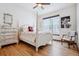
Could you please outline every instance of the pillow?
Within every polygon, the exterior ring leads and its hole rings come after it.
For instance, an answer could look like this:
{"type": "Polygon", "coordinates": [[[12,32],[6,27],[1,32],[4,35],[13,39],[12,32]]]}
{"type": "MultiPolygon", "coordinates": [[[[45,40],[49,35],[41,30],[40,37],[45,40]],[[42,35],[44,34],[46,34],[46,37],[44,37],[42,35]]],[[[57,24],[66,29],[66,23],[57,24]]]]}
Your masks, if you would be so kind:
{"type": "Polygon", "coordinates": [[[24,25],[20,27],[20,31],[23,32],[28,32],[28,30],[27,26],[24,25]]]}
{"type": "Polygon", "coordinates": [[[28,25],[28,30],[29,32],[33,32],[33,27],[29,26],[28,25]]]}

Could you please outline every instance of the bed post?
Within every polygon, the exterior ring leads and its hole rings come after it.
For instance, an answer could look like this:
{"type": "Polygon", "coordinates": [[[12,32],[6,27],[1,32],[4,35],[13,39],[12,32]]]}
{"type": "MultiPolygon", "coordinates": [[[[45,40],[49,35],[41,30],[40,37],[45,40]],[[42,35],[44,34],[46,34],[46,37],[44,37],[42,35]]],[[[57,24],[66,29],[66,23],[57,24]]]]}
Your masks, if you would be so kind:
{"type": "Polygon", "coordinates": [[[38,12],[36,12],[36,52],[38,52],[38,12]]]}
{"type": "Polygon", "coordinates": [[[38,52],[38,47],[36,47],[36,52],[38,52]]]}

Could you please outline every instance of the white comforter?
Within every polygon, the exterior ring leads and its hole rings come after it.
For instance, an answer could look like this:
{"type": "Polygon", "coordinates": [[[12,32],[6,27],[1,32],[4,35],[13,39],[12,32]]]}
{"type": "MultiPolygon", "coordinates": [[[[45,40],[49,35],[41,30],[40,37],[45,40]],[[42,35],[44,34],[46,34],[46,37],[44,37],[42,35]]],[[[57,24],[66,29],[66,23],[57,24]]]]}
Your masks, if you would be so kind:
{"type": "Polygon", "coordinates": [[[34,46],[37,47],[44,45],[45,45],[51,41],[52,40],[52,36],[50,32],[39,32],[36,36],[36,33],[34,32],[22,32],[20,35],[20,40],[21,40],[34,46]]]}

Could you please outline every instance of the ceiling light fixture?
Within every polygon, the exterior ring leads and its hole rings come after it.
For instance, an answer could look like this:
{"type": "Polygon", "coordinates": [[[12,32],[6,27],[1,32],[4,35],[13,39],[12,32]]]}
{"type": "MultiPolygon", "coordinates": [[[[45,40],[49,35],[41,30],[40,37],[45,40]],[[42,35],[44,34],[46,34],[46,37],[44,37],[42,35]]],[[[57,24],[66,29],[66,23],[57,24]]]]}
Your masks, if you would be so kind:
{"type": "Polygon", "coordinates": [[[42,6],[46,5],[50,5],[50,3],[36,3],[36,5],[32,8],[34,9],[38,7],[41,7],[43,9],[45,8],[42,6]]]}

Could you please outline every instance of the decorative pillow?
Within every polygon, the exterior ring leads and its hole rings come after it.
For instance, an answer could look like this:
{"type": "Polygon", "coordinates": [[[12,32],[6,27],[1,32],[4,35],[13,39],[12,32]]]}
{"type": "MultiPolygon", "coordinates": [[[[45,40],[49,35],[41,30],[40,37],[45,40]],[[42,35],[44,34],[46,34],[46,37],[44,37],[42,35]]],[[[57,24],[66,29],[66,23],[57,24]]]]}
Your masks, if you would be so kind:
{"type": "Polygon", "coordinates": [[[28,29],[26,25],[22,25],[21,28],[22,28],[22,32],[28,32],[28,29]]]}
{"type": "Polygon", "coordinates": [[[29,32],[33,32],[33,27],[29,26],[28,25],[28,30],[29,32]]]}

